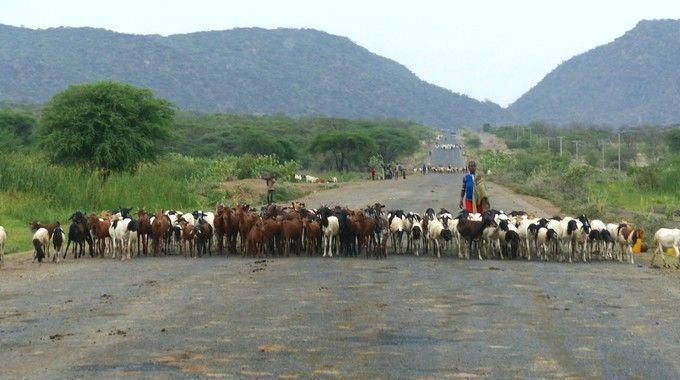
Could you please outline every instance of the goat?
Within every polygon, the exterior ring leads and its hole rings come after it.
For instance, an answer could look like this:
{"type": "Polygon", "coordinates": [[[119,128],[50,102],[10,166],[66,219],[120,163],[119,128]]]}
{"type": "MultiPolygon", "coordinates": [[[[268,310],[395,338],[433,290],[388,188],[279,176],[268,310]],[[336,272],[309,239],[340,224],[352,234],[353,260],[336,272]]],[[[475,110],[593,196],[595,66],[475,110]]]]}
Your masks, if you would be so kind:
{"type": "MultiPolygon", "coordinates": [[[[680,229],[673,229],[661,228],[654,234],[654,243],[655,247],[650,264],[653,267],[656,256],[660,254],[663,260],[664,267],[668,267],[664,250],[668,248],[673,248],[675,255],[677,261],[680,257],[680,229]]],[[[680,268],[680,261],[676,263],[676,268],[680,268]]]]}
{"type": "Polygon", "coordinates": [[[34,257],[33,261],[37,260],[41,264],[45,256],[45,251],[46,247],[49,247],[50,239],[49,231],[45,228],[38,228],[33,236],[32,241],[34,248],[34,257]]]}
{"type": "Polygon", "coordinates": [[[642,240],[644,237],[644,230],[640,229],[641,228],[634,229],[626,223],[619,225],[617,232],[617,242],[619,243],[621,256],[620,257],[620,261],[625,260],[625,255],[627,254],[631,264],[634,264],[634,261],[632,247],[636,244],[638,240],[642,240]]]}
{"type": "Polygon", "coordinates": [[[52,242],[55,253],[52,260],[59,264],[60,259],[61,251],[64,239],[64,232],[60,226],[57,226],[54,230],[52,234],[52,242]]]}
{"type": "Polygon", "coordinates": [[[193,233],[195,237],[195,244],[198,256],[202,256],[206,254],[211,255],[211,243],[213,235],[213,227],[203,217],[199,217],[196,225],[194,226],[193,233]]]}
{"type": "Polygon", "coordinates": [[[68,218],[72,222],[69,228],[67,248],[64,252],[64,259],[68,251],[70,244],[74,241],[74,258],[78,258],[83,256],[83,251],[85,242],[88,243],[90,250],[90,256],[94,258],[93,242],[90,233],[90,231],[86,217],[82,212],[77,211],[68,218]],[[78,252],[76,252],[76,245],[78,248],[78,252]]]}
{"type": "Polygon", "coordinates": [[[333,243],[335,240],[336,252],[337,254],[339,251],[339,240],[338,238],[340,230],[338,218],[332,214],[331,210],[327,206],[322,206],[319,210],[319,215],[321,219],[321,224],[323,235],[322,234],[323,257],[327,256],[332,257],[333,253],[333,243]]]}
{"type": "MultiPolygon", "coordinates": [[[[460,219],[458,223],[457,228],[462,240],[467,241],[467,247],[465,257],[469,259],[470,251],[472,248],[473,241],[478,241],[482,236],[484,229],[490,226],[494,227],[497,226],[495,222],[492,218],[485,217],[480,221],[464,219],[460,219]]],[[[481,250],[478,249],[478,259],[482,261],[481,250]]]]}

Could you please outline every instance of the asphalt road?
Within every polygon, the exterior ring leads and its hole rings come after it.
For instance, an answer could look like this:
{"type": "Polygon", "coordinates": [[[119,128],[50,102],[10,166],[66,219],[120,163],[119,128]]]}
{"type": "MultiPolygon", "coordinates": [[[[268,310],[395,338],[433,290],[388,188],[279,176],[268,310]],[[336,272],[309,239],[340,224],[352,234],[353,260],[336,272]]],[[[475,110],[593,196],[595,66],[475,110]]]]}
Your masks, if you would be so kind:
{"type": "MultiPolygon", "coordinates": [[[[513,261],[462,261],[448,255],[439,260],[430,257],[390,256],[387,260],[300,258],[258,260],[220,257],[193,259],[174,257],[137,259],[127,262],[99,259],[70,260],[61,264],[32,264],[23,259],[13,259],[0,274],[0,354],[3,362],[0,378],[184,378],[188,377],[261,378],[535,378],[680,379],[680,282],[679,277],[632,265],[613,263],[568,264],[513,261]]],[[[307,203],[338,203],[356,207],[379,200],[391,207],[421,211],[428,207],[456,208],[460,183],[460,175],[412,175],[405,181],[378,181],[353,185],[307,197],[307,203]]],[[[493,200],[500,208],[531,207],[518,197],[493,200]]],[[[453,160],[452,151],[434,151],[433,161],[453,160]]]]}

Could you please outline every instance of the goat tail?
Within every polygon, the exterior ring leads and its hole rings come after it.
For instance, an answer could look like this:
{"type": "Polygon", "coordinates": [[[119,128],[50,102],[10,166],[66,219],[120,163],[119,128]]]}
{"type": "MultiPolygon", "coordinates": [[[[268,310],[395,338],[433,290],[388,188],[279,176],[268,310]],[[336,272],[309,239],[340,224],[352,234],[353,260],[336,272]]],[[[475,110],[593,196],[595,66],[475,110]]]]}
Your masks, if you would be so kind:
{"type": "Polygon", "coordinates": [[[36,238],[32,240],[36,253],[36,257],[38,261],[38,262],[42,262],[43,258],[44,260],[45,255],[41,241],[36,238]]]}

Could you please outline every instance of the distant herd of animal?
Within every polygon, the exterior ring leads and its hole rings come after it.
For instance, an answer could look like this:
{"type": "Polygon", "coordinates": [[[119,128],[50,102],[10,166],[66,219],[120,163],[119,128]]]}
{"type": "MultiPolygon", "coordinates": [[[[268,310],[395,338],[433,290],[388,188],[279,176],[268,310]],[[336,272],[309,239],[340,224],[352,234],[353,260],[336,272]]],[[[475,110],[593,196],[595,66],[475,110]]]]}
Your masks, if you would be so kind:
{"type": "MultiPolygon", "coordinates": [[[[392,254],[435,255],[456,254],[460,258],[469,259],[471,255],[480,259],[512,259],[569,261],[615,260],[633,263],[633,250],[641,247],[646,232],[627,223],[605,223],[600,220],[590,220],[585,216],[540,218],[522,211],[505,212],[497,210],[488,210],[481,214],[462,211],[455,215],[444,209],[428,209],[422,214],[400,210],[384,211],[385,206],[379,203],[355,210],[340,206],[311,209],[302,203],[294,202],[290,206],[270,205],[257,210],[243,204],[232,207],[220,205],[212,212],[198,210],[187,213],[173,210],[161,211],[151,214],[139,209],[133,217],[131,207],[122,207],[112,212],[104,211],[89,216],[79,210],[68,217],[69,225],[65,231],[59,222],[47,223],[33,221],[28,224],[33,231],[34,261],[42,262],[46,258],[56,262],[66,258],[70,248],[74,259],[82,258],[88,249],[89,256],[128,260],[136,256],[156,256],[176,254],[192,257],[208,255],[277,256],[301,255],[329,257],[335,256],[386,258],[389,250],[392,254]]],[[[664,266],[668,266],[664,250],[671,249],[680,257],[680,229],[661,229],[655,233],[652,265],[657,255],[661,254],[664,266]]],[[[3,257],[7,233],[0,225],[0,261],[3,257]]]]}

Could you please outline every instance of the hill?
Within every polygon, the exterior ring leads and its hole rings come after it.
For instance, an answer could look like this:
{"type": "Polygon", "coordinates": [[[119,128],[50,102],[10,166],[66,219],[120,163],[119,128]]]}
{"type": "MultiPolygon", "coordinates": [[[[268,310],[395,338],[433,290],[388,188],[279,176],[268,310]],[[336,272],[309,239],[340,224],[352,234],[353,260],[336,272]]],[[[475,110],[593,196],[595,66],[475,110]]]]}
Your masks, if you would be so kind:
{"type": "Polygon", "coordinates": [[[44,102],[57,92],[72,84],[104,79],[118,80],[153,89],[157,95],[168,99],[183,108],[208,112],[305,115],[323,115],[353,118],[400,118],[441,127],[476,124],[499,121],[505,111],[492,102],[481,102],[422,81],[402,65],[373,53],[345,38],[310,29],[281,29],[269,30],[254,28],[206,32],[168,36],[123,34],[101,29],[85,28],[57,28],[37,30],[0,25],[0,100],[16,102],[44,102]]]}
{"type": "Polygon", "coordinates": [[[564,123],[581,121],[616,125],[655,124],[672,124],[680,121],[680,56],[680,20],[639,21],[636,27],[610,43],[598,47],[570,59],[559,66],[508,108],[519,122],[540,121],[564,123]]]}

